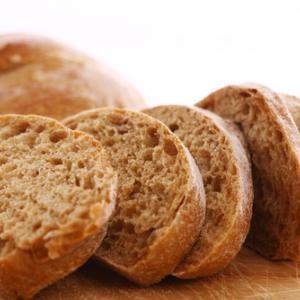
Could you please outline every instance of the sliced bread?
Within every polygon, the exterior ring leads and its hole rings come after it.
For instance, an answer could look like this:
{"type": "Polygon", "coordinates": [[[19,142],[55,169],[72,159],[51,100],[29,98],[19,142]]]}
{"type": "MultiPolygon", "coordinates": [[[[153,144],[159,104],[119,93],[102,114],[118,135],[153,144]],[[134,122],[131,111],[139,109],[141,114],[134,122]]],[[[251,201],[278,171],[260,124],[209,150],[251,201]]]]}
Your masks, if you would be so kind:
{"type": "Polygon", "coordinates": [[[144,110],[149,115],[158,119],[168,126],[181,140],[189,150],[196,162],[202,174],[206,196],[206,218],[200,235],[192,250],[173,272],[175,276],[184,279],[210,275],[221,270],[235,257],[246,237],[250,224],[253,196],[253,192],[250,163],[246,151],[238,137],[243,138],[239,130],[233,123],[225,121],[213,113],[199,108],[173,105],[160,106],[144,110]]]}
{"type": "Polygon", "coordinates": [[[300,194],[300,136],[295,124],[282,98],[268,88],[256,85],[246,85],[242,86],[228,86],[213,93],[196,105],[210,110],[224,117],[232,120],[239,125],[245,136],[252,159],[254,183],[254,195],[253,215],[250,232],[247,239],[247,244],[267,258],[274,259],[289,259],[300,260],[300,204],[299,200],[300,194]]]}
{"type": "Polygon", "coordinates": [[[116,185],[116,175],[109,163],[101,144],[88,135],[81,132],[72,131],[54,120],[37,116],[3,115],[0,119],[0,295],[6,299],[27,299],[31,297],[41,289],[71,272],[80,266],[92,255],[99,245],[105,234],[109,218],[113,211],[115,205],[116,185]]]}
{"type": "Polygon", "coordinates": [[[161,122],[145,114],[118,109],[105,108],[83,112],[67,119],[63,122],[72,129],[81,130],[90,134],[102,142],[108,153],[113,166],[119,173],[119,185],[116,211],[109,225],[108,232],[103,243],[96,253],[95,257],[140,285],[149,285],[157,282],[173,271],[183,257],[191,248],[198,236],[204,219],[205,209],[205,196],[201,176],[190,154],[178,138],[161,122]]]}

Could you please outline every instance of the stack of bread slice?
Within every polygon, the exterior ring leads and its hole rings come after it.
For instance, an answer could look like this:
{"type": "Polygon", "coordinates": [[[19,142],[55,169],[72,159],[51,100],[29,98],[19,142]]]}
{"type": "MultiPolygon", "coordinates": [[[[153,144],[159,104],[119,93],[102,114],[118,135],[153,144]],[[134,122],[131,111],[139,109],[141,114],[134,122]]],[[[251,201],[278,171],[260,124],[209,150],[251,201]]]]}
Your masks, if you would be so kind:
{"type": "Polygon", "coordinates": [[[300,101],[294,97],[278,94],[265,87],[254,85],[227,86],[213,93],[192,107],[176,105],[159,106],[138,112],[114,108],[99,108],[81,112],[60,122],[37,116],[5,115],[0,117],[0,294],[5,299],[30,298],[41,289],[75,270],[92,256],[101,268],[108,266],[139,285],[147,286],[158,282],[168,275],[183,279],[204,277],[222,271],[235,257],[244,243],[267,258],[300,260],[300,201],[300,135],[297,127],[300,123],[300,101]]]}

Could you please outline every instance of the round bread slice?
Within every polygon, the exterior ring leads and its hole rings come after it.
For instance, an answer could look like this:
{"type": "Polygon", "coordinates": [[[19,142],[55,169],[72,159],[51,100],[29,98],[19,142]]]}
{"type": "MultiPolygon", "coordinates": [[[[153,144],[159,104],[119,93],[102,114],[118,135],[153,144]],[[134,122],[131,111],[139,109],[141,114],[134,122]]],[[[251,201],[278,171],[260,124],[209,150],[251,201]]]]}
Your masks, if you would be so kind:
{"type": "Polygon", "coordinates": [[[5,299],[30,298],[41,289],[71,272],[83,264],[95,251],[99,246],[105,234],[109,218],[113,211],[115,204],[117,178],[100,143],[88,135],[81,132],[72,131],[54,120],[37,116],[3,115],[0,119],[0,294],[5,299]]]}
{"type": "Polygon", "coordinates": [[[140,109],[146,107],[143,98],[133,86],[106,66],[79,52],[64,45],[43,37],[20,34],[0,35],[0,113],[38,114],[60,119],[79,112],[83,110],[106,106],[124,107],[132,109],[140,109]]]}
{"type": "Polygon", "coordinates": [[[228,86],[213,93],[197,104],[237,123],[243,131],[248,144],[252,160],[254,184],[254,196],[253,215],[250,232],[247,238],[247,244],[267,258],[274,259],[289,259],[300,260],[300,204],[299,200],[300,194],[300,135],[283,99],[267,88],[256,85],[246,85],[244,86],[228,86]]]}
{"type": "Polygon", "coordinates": [[[102,245],[96,253],[95,257],[140,285],[149,285],[157,282],[173,271],[183,257],[188,253],[199,234],[204,219],[205,209],[205,198],[202,180],[198,169],[188,151],[177,137],[161,122],[143,113],[108,108],[84,112],[75,116],[68,118],[64,123],[71,128],[81,130],[90,134],[102,142],[108,153],[113,166],[119,173],[119,184],[116,211],[109,225],[108,232],[102,245]]]}
{"type": "Polygon", "coordinates": [[[250,225],[253,196],[253,190],[250,163],[246,151],[237,135],[242,139],[242,135],[233,123],[226,122],[216,115],[210,112],[199,108],[173,105],[168,105],[147,109],[143,111],[153,117],[157,118],[169,127],[181,140],[189,150],[196,162],[202,174],[206,196],[206,218],[199,237],[191,251],[173,272],[174,276],[185,279],[203,276],[207,276],[222,270],[237,254],[247,235],[250,225]]]}

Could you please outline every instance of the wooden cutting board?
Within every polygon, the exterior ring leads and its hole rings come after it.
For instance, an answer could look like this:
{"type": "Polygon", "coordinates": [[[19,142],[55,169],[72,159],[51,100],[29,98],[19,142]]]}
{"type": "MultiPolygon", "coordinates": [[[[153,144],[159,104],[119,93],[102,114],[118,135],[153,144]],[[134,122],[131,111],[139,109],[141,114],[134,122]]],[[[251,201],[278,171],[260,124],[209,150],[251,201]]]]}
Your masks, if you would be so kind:
{"type": "Polygon", "coordinates": [[[170,277],[155,286],[147,288],[140,288],[114,273],[92,262],[87,264],[78,271],[45,290],[35,297],[34,300],[96,300],[100,299],[111,300],[135,300],[139,299],[143,300],[170,299],[174,300],[183,299],[198,299],[202,300],[219,299],[295,299],[300,299],[300,271],[298,271],[298,263],[294,262],[269,262],[248,249],[244,248],[237,257],[223,273],[205,279],[188,281],[181,281],[170,277]]]}

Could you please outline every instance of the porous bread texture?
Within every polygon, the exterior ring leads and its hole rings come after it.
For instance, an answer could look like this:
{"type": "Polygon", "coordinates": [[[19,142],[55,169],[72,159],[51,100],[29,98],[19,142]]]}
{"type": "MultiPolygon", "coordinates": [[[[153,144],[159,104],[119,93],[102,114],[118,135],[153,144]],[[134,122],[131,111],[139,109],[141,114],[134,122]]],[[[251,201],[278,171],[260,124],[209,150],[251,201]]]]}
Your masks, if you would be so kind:
{"type": "Polygon", "coordinates": [[[180,141],[164,124],[145,114],[118,109],[103,108],[82,113],[67,119],[63,122],[72,129],[82,130],[92,135],[102,143],[106,149],[113,167],[119,172],[119,186],[116,211],[109,225],[108,232],[103,243],[96,253],[95,257],[137,283],[143,285],[149,285],[157,282],[173,271],[184,255],[188,253],[199,234],[204,219],[205,209],[205,198],[201,176],[190,154],[180,141]]]}
{"type": "Polygon", "coordinates": [[[84,263],[96,250],[104,236],[109,218],[113,211],[115,203],[117,178],[100,143],[88,135],[81,132],[72,131],[56,121],[51,119],[36,116],[2,115],[0,119],[0,292],[5,299],[30,298],[41,289],[71,272],[84,263]]]}
{"type": "Polygon", "coordinates": [[[202,174],[206,197],[206,218],[200,236],[190,252],[174,271],[172,275],[184,279],[210,275],[223,269],[236,255],[245,239],[250,225],[253,196],[253,190],[250,163],[246,152],[237,135],[243,139],[237,127],[232,123],[226,122],[216,115],[210,112],[199,108],[174,105],[167,105],[147,109],[143,111],[153,117],[157,118],[169,127],[180,139],[189,150],[196,162],[202,174]]]}
{"type": "Polygon", "coordinates": [[[43,37],[20,34],[0,35],[0,113],[38,114],[60,119],[87,109],[105,106],[127,107],[133,109],[142,109],[145,105],[142,95],[126,81],[106,66],[97,62],[83,54],[56,42],[43,37]]]}
{"type": "Polygon", "coordinates": [[[279,94],[280,96],[285,102],[286,103],[289,110],[298,129],[299,131],[300,127],[300,99],[294,96],[283,94],[279,94]]]}
{"type": "Polygon", "coordinates": [[[253,166],[254,190],[255,194],[254,198],[253,215],[250,232],[247,239],[247,244],[264,256],[271,259],[287,259],[300,260],[300,205],[299,201],[300,191],[300,138],[299,133],[285,103],[278,95],[267,88],[257,85],[244,85],[242,86],[228,86],[213,93],[197,104],[237,123],[243,131],[248,144],[253,166]]]}

